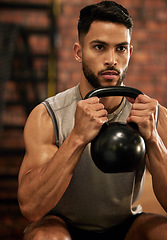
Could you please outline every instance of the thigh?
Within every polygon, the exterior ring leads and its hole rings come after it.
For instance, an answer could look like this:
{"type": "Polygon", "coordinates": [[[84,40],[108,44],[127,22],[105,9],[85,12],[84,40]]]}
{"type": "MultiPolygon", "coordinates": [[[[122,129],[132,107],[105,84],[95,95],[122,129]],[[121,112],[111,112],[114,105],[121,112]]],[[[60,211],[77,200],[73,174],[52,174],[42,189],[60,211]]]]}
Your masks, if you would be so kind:
{"type": "Polygon", "coordinates": [[[102,231],[98,231],[82,230],[70,225],[68,225],[70,234],[71,234],[72,238],[72,240],[105,240],[109,239],[116,240],[124,240],[124,239],[126,235],[133,223],[141,214],[137,214],[135,215],[130,217],[120,224],[116,226],[106,230],[102,231]]]}
{"type": "Polygon", "coordinates": [[[58,217],[54,216],[45,216],[38,221],[36,222],[30,223],[30,225],[26,228],[24,236],[24,240],[43,240],[47,239],[52,240],[71,240],[71,237],[68,231],[67,225],[66,224],[63,220],[58,217]]]}
{"type": "Polygon", "coordinates": [[[160,215],[156,214],[152,214],[146,213],[144,214],[143,214],[136,219],[132,225],[125,238],[125,240],[149,240],[166,240],[167,238],[167,216],[160,215]]]}

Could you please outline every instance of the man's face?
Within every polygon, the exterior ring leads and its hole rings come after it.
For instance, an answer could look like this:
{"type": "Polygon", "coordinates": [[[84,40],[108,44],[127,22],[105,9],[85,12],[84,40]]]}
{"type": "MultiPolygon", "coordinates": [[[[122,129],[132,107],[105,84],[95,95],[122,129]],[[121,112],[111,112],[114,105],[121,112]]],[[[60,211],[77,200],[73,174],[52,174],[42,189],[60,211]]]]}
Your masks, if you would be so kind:
{"type": "Polygon", "coordinates": [[[103,86],[120,86],[124,79],[126,74],[131,53],[132,53],[132,47],[130,44],[131,37],[130,36],[129,31],[124,25],[108,22],[97,21],[92,23],[88,33],[84,38],[82,45],[82,67],[84,76],[93,87],[95,88],[103,86]]]}

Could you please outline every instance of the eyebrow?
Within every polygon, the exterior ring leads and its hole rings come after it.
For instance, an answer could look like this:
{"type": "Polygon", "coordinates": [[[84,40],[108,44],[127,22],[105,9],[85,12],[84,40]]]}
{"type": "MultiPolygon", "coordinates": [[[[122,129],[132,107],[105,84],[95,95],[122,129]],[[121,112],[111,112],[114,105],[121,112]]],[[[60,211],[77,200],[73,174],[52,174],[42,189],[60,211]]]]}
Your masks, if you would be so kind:
{"type": "MultiPolygon", "coordinates": [[[[94,40],[89,43],[92,44],[96,44],[94,43],[98,44],[97,43],[105,45],[110,45],[104,41],[98,40],[99,39],[95,40],[94,40]]],[[[116,44],[116,48],[117,47],[125,45],[130,45],[130,43],[126,42],[121,42],[123,43],[116,44]]]]}
{"type": "Polygon", "coordinates": [[[117,46],[129,45],[131,44],[127,42],[123,42],[116,45],[117,46]]]}
{"type": "Polygon", "coordinates": [[[90,42],[90,44],[99,43],[105,45],[109,45],[105,42],[103,41],[96,39],[98,40],[94,40],[90,42]]]}

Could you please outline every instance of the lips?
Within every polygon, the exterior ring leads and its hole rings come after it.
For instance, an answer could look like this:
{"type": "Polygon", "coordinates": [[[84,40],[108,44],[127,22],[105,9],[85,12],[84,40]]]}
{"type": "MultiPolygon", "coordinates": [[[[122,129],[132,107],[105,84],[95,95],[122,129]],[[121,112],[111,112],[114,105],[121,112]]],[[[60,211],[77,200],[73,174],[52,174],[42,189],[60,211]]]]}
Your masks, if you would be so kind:
{"type": "Polygon", "coordinates": [[[109,79],[113,79],[117,77],[118,76],[118,72],[113,70],[108,70],[101,73],[101,74],[104,78],[109,79]]]}
{"type": "Polygon", "coordinates": [[[113,70],[108,70],[101,73],[103,75],[118,75],[118,72],[117,72],[113,70]]]}

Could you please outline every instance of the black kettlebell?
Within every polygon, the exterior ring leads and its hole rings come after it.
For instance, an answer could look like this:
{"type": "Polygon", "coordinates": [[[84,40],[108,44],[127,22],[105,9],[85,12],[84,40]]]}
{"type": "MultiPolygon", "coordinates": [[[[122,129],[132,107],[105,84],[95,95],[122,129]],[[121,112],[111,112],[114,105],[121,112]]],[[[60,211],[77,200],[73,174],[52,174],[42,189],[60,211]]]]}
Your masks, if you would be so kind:
{"type": "MultiPolygon", "coordinates": [[[[116,173],[131,172],[137,170],[140,164],[144,161],[145,157],[146,150],[145,143],[143,138],[138,130],[137,124],[133,123],[128,124],[119,122],[112,122],[108,123],[104,123],[98,135],[94,139],[91,143],[91,155],[93,160],[95,164],[102,172],[107,173],[116,173]]],[[[135,99],[139,94],[144,94],[139,90],[134,88],[121,86],[117,87],[116,86],[112,87],[107,87],[95,89],[91,91],[86,95],[85,99],[96,96],[98,97],[115,96],[120,96],[131,97],[135,99]]]]}

